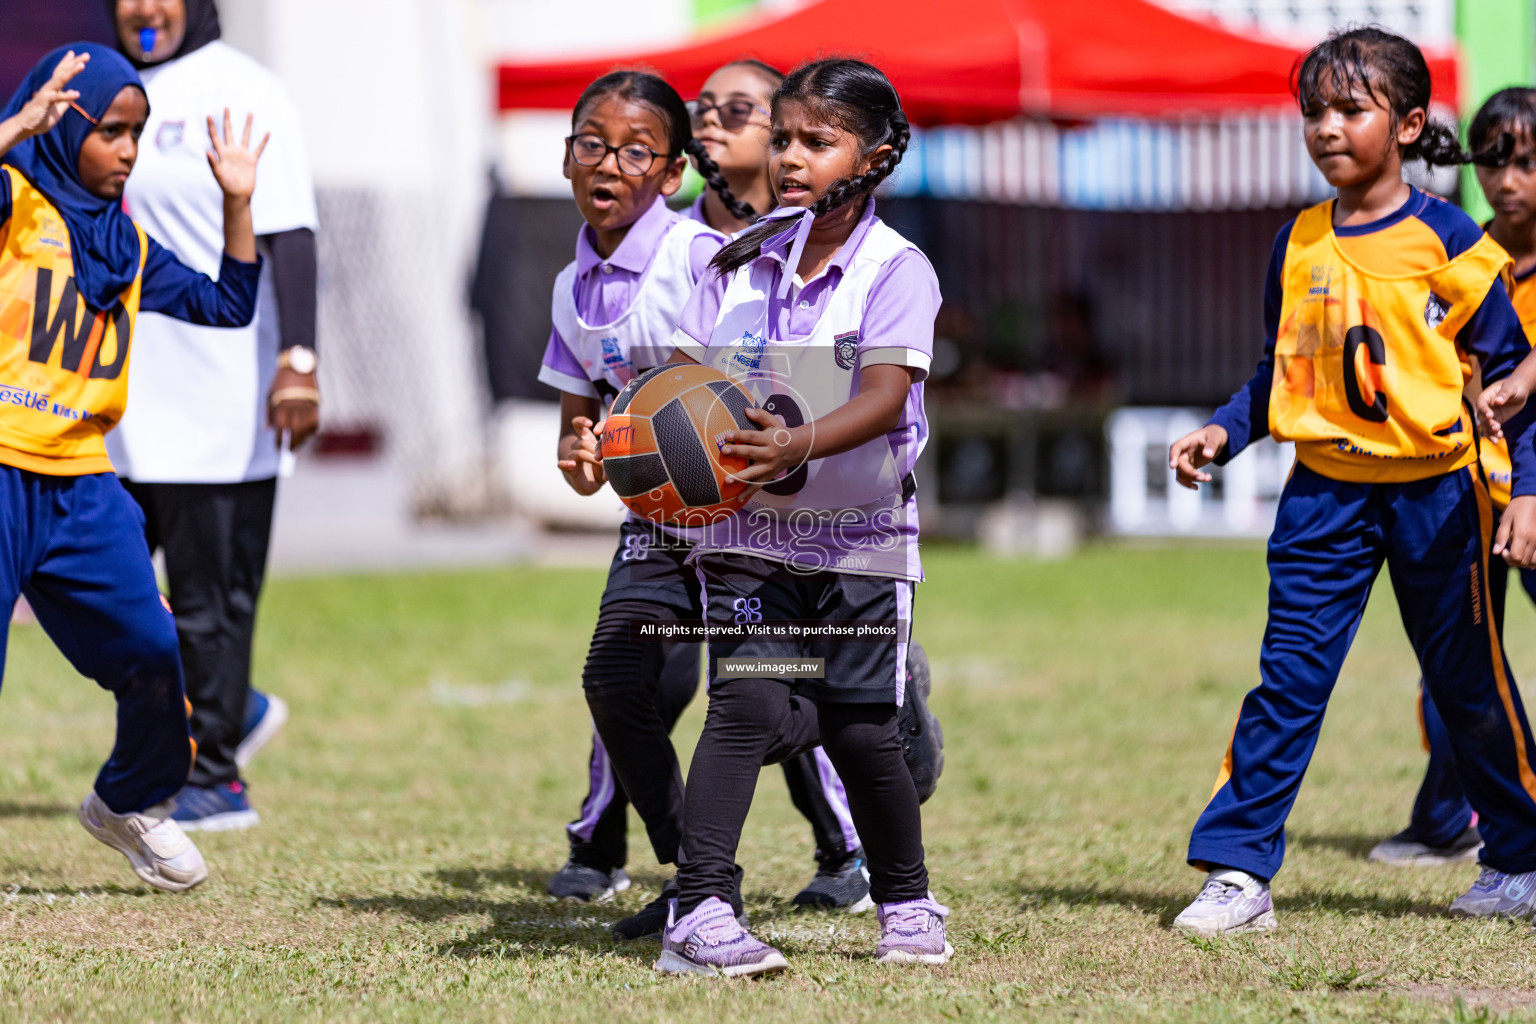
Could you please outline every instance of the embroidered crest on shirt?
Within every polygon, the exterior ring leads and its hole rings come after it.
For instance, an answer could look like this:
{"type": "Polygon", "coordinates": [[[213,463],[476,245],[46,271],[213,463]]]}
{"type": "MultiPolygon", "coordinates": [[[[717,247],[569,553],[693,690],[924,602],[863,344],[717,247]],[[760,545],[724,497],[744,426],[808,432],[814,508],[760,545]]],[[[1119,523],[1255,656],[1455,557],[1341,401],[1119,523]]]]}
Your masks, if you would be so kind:
{"type": "Polygon", "coordinates": [[[156,148],[163,152],[179,147],[184,137],[185,121],[164,121],[157,130],[155,137],[156,148]]]}
{"type": "Polygon", "coordinates": [[[846,370],[851,370],[856,360],[857,346],[859,335],[859,331],[853,331],[834,336],[834,356],[838,366],[846,370]]]}
{"type": "Polygon", "coordinates": [[[1424,318],[1427,325],[1432,329],[1438,328],[1449,312],[1450,308],[1449,304],[1431,291],[1428,297],[1424,313],[1424,318]]]}

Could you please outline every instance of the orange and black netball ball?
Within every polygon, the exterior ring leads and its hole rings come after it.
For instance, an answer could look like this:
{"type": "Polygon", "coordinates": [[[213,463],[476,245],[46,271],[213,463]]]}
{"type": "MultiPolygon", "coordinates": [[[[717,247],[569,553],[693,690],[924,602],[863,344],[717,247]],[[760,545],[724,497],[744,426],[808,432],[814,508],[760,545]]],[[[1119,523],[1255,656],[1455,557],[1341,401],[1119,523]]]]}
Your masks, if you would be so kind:
{"type": "Polygon", "coordinates": [[[754,401],[740,385],[716,369],[696,364],[676,363],[653,368],[630,381],[614,400],[601,437],[601,453],[607,480],[631,511],[654,522],[683,527],[708,525],[733,515],[745,502],[747,485],[733,477],[751,463],[743,457],[720,455],[721,439],[728,431],[758,429],[744,414],[754,401]]]}

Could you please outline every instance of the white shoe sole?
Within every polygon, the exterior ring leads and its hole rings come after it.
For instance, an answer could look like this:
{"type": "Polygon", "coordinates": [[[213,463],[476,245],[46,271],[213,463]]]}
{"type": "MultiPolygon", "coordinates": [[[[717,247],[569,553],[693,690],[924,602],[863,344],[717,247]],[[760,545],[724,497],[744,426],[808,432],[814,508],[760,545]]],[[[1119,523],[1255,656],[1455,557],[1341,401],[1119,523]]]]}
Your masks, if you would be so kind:
{"type": "Polygon", "coordinates": [[[860,914],[872,909],[875,905],[872,897],[866,894],[862,899],[846,908],[847,914],[860,914]]]}
{"type": "Polygon", "coordinates": [[[1444,866],[1463,863],[1475,860],[1482,849],[1482,843],[1453,855],[1431,854],[1421,854],[1406,856],[1379,855],[1374,849],[1367,858],[1372,862],[1395,867],[1423,868],[1444,866]]]}
{"type": "Polygon", "coordinates": [[[953,946],[946,941],[943,954],[919,954],[904,950],[890,950],[876,959],[878,963],[915,963],[939,965],[947,963],[952,958],[954,951],[953,946]]]}
{"type": "Polygon", "coordinates": [[[132,845],[127,843],[107,828],[93,823],[87,809],[90,799],[89,795],[77,810],[77,819],[85,830],[99,841],[122,854],[129,860],[131,868],[137,877],[147,884],[164,891],[179,892],[191,889],[207,878],[207,865],[200,865],[199,870],[192,879],[184,881],[167,878],[157,873],[152,859],[146,857],[132,845]]]}
{"type": "Polygon", "coordinates": [[[740,977],[779,972],[788,968],[788,961],[780,954],[774,953],[758,963],[719,968],[709,965],[698,964],[673,951],[663,951],[653,967],[656,972],[674,974],[696,974],[706,976],[740,977]]]}
{"type": "Polygon", "coordinates": [[[1174,929],[1185,934],[1205,938],[1213,938],[1276,930],[1278,923],[1275,913],[1271,910],[1251,920],[1230,928],[1210,927],[1206,921],[1190,922],[1176,919],[1173,925],[1174,929]]]}
{"type": "Polygon", "coordinates": [[[279,697],[267,694],[269,705],[266,713],[259,721],[256,728],[239,743],[235,755],[235,760],[238,767],[244,769],[253,758],[281,729],[289,718],[289,706],[279,697]]]}
{"type": "Polygon", "coordinates": [[[177,822],[184,832],[216,832],[248,829],[259,824],[259,814],[254,810],[225,812],[193,820],[178,820],[177,822]]]}

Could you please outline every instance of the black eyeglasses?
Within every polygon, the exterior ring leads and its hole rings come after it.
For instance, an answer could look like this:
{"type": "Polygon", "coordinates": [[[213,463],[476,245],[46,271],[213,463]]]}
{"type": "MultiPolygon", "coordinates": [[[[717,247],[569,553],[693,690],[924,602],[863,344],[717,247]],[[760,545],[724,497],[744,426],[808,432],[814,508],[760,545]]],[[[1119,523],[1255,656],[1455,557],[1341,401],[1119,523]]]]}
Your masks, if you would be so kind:
{"type": "Polygon", "coordinates": [[[666,154],[658,153],[639,143],[629,143],[619,147],[610,146],[601,136],[589,133],[572,135],[566,139],[571,157],[580,166],[595,167],[601,164],[609,153],[616,153],[618,167],[622,173],[632,176],[642,176],[648,172],[657,158],[663,158],[666,154]]]}
{"type": "Polygon", "coordinates": [[[716,112],[722,127],[729,131],[738,131],[750,121],[754,112],[758,112],[766,116],[772,116],[769,111],[747,100],[741,99],[732,100],[719,104],[701,98],[686,103],[693,127],[697,128],[702,125],[705,115],[712,110],[716,112]]]}

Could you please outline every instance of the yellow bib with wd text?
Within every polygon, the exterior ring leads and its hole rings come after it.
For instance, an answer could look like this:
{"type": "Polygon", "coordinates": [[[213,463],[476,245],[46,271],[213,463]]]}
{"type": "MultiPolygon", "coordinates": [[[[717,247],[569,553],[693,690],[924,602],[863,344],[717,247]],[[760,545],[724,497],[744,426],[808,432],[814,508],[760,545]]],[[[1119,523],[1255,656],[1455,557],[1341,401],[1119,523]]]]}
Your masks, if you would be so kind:
{"type": "Polygon", "coordinates": [[[1455,259],[1408,275],[1379,275],[1346,257],[1333,231],[1331,201],[1306,210],[1296,220],[1288,243],[1282,274],[1282,305],[1269,412],[1269,427],[1276,440],[1296,442],[1298,460],[1323,476],[1353,482],[1399,482],[1426,478],[1463,468],[1477,458],[1470,416],[1465,413],[1461,396],[1471,368],[1455,339],[1511,259],[1487,236],[1455,259]]]}
{"type": "Polygon", "coordinates": [[[77,475],[112,471],[102,435],[120,420],[127,401],[129,343],[140,300],[142,273],[148,251],[146,233],[139,227],[139,274],[109,310],[90,309],[75,286],[70,238],[65,222],[51,202],[19,173],[9,166],[0,169],[9,176],[12,198],[11,218],[0,230],[0,463],[47,475],[77,475]]]}

